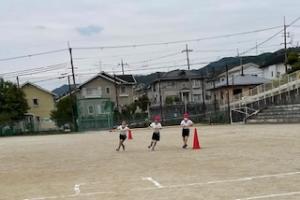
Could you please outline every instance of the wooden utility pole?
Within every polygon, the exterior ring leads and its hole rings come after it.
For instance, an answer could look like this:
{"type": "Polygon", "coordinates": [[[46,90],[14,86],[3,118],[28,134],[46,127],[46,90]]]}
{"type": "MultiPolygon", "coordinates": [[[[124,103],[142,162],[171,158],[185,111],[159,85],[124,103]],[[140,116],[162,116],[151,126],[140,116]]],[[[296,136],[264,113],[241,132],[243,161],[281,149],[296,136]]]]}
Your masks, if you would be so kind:
{"type": "Polygon", "coordinates": [[[118,88],[116,79],[116,75],[114,73],[114,77],[113,75],[114,79],[115,90],[116,104],[117,109],[119,112],[119,105],[118,92],[118,88]]]}
{"type": "MultiPolygon", "coordinates": [[[[73,120],[75,131],[79,130],[78,129],[77,122],[77,102],[76,93],[75,94],[74,96],[73,93],[71,93],[71,97],[73,105],[74,121],[73,120]]],[[[73,60],[72,49],[69,44],[68,42],[69,55],[70,57],[71,70],[72,70],[73,85],[75,92],[76,92],[76,88],[77,88],[76,84],[74,68],[73,60]]]]}
{"type": "Polygon", "coordinates": [[[226,63],[226,78],[227,94],[227,103],[228,119],[230,124],[231,120],[231,115],[230,111],[231,112],[230,104],[230,100],[229,91],[230,93],[229,86],[229,77],[228,70],[228,66],[226,63]]]}
{"type": "Polygon", "coordinates": [[[214,66],[212,69],[213,73],[213,79],[212,77],[213,85],[213,100],[214,108],[214,112],[216,112],[217,108],[216,93],[216,84],[215,83],[216,79],[215,81],[216,77],[215,79],[216,74],[214,66]]]}
{"type": "Polygon", "coordinates": [[[239,53],[239,49],[237,49],[237,55],[240,60],[241,72],[241,76],[244,76],[244,71],[243,60],[239,53]]]}
{"type": "Polygon", "coordinates": [[[121,59],[121,63],[118,65],[121,66],[122,70],[122,74],[124,75],[125,74],[124,70],[124,66],[129,64],[123,62],[123,59],[121,59]]]}
{"type": "MultiPolygon", "coordinates": [[[[73,102],[72,94],[72,90],[70,78],[70,75],[67,75],[68,80],[69,94],[70,97],[72,102],[73,102]]],[[[73,104],[71,104],[72,118],[73,123],[74,125],[77,124],[76,121],[76,117],[74,111],[73,104]]],[[[76,88],[75,89],[76,91],[76,88]]]]}
{"type": "Polygon", "coordinates": [[[190,70],[190,65],[189,52],[192,52],[193,50],[188,48],[188,44],[186,44],[186,49],[182,51],[182,53],[186,53],[186,57],[188,70],[190,70]]]}
{"type": "Polygon", "coordinates": [[[16,77],[17,83],[17,87],[20,88],[19,77],[19,76],[16,77]]]}
{"type": "Polygon", "coordinates": [[[163,111],[162,97],[161,90],[161,83],[160,72],[157,72],[158,78],[158,86],[159,94],[160,108],[160,113],[162,122],[164,122],[163,111]]]}
{"type": "Polygon", "coordinates": [[[288,65],[287,67],[288,62],[288,58],[287,45],[287,27],[285,17],[284,18],[284,42],[285,58],[284,63],[285,67],[285,71],[287,74],[288,70],[288,65]]]}

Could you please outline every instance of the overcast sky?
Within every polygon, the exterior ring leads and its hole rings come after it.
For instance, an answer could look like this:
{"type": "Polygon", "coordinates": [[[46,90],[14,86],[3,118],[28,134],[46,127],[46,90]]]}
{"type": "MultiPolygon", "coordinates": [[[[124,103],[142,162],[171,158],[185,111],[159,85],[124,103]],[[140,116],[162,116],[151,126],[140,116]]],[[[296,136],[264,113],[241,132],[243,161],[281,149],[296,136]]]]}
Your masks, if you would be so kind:
{"type": "MultiPolygon", "coordinates": [[[[211,0],[207,1],[195,0],[53,0],[0,0],[0,59],[58,49],[67,48],[67,41],[73,47],[104,46],[162,42],[200,38],[260,29],[283,25],[283,16],[285,16],[288,23],[299,17],[300,0],[211,0]]],[[[118,64],[123,57],[128,73],[145,74],[157,71],[164,71],[187,67],[179,65],[185,64],[185,55],[178,53],[185,48],[185,43],[180,44],[117,49],[74,50],[74,60],[76,68],[78,83],[83,81],[101,70],[112,72],[120,70],[118,64]],[[173,53],[175,55],[164,58],[155,59],[173,53]],[[142,62],[150,59],[154,61],[142,62]]],[[[195,51],[190,54],[192,63],[201,63],[192,66],[192,68],[202,68],[206,62],[210,62],[226,56],[237,56],[237,47],[241,53],[281,30],[281,28],[258,33],[221,39],[190,42],[189,47],[195,51]]],[[[69,62],[68,52],[59,53],[0,62],[1,73],[59,64],[69,62]]],[[[59,77],[62,73],[70,71],[68,64],[63,64],[60,70],[20,77],[21,82],[32,81],[48,89],[52,89],[66,82],[65,79],[46,80],[52,78],[59,77]]],[[[264,45],[248,53],[248,55],[270,51],[274,51],[282,47],[282,35],[279,35],[264,45]]],[[[295,24],[299,26],[289,27],[291,45],[295,46],[300,39],[300,21],[295,24]]],[[[13,80],[16,78],[7,76],[7,79],[13,80]]]]}

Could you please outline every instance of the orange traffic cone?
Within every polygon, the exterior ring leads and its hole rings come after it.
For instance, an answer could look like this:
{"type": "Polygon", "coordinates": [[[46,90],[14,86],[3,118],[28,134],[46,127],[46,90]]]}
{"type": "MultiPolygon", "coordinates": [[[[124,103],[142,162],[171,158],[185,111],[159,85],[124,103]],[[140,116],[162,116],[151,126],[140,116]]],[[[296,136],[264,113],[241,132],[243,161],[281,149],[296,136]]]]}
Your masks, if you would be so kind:
{"type": "Polygon", "coordinates": [[[128,133],[128,140],[132,140],[133,139],[131,130],[129,130],[128,133]]]}
{"type": "Polygon", "coordinates": [[[201,149],[200,144],[198,138],[197,130],[195,127],[194,132],[194,138],[193,145],[193,149],[201,149]]]}

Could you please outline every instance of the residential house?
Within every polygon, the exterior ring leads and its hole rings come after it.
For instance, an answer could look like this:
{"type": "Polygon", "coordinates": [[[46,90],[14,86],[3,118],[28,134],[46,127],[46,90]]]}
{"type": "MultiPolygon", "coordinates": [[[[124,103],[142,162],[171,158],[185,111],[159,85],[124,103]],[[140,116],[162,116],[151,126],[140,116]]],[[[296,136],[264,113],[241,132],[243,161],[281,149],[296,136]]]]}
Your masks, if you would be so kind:
{"type": "Polygon", "coordinates": [[[27,114],[26,115],[28,120],[33,124],[34,124],[34,130],[37,131],[44,131],[48,130],[57,129],[57,128],[54,122],[50,118],[51,111],[55,109],[55,94],[39,86],[29,82],[27,82],[21,86],[22,91],[25,93],[25,97],[29,106],[29,109],[27,114]]]}
{"type": "MultiPolygon", "coordinates": [[[[286,67],[284,63],[285,58],[284,54],[280,54],[282,55],[277,55],[276,57],[265,63],[260,67],[263,71],[263,76],[267,79],[276,79],[285,74],[286,74],[286,67]]],[[[287,68],[288,70],[292,67],[289,65],[287,65],[287,68]]]]}
{"type": "MultiPolygon", "coordinates": [[[[242,75],[252,75],[260,77],[264,77],[264,75],[263,71],[260,67],[259,65],[252,63],[247,63],[245,64],[239,65],[232,68],[228,70],[228,76],[230,77],[242,75]]],[[[216,79],[216,83],[220,83],[226,80],[226,70],[218,75],[216,79]]]]}
{"type": "MultiPolygon", "coordinates": [[[[111,75],[105,72],[101,72],[90,79],[78,86],[79,91],[77,93],[77,98],[82,100],[83,99],[106,99],[114,103],[115,107],[119,110],[124,106],[130,104],[134,101],[134,88],[136,84],[136,81],[133,75],[111,75]]],[[[96,108],[88,107],[90,108],[82,109],[86,112],[91,111],[90,114],[92,114],[92,110],[96,110],[96,108]]]]}
{"type": "Polygon", "coordinates": [[[203,76],[191,71],[185,70],[176,70],[165,73],[158,73],[156,78],[151,84],[148,90],[147,94],[151,103],[151,106],[155,106],[160,105],[160,100],[162,105],[166,104],[167,99],[172,99],[176,102],[187,103],[202,103],[206,101],[205,91],[206,91],[205,85],[205,81],[203,76]]]}
{"type": "Polygon", "coordinates": [[[237,100],[238,100],[239,95],[249,95],[250,90],[257,86],[268,82],[269,80],[266,79],[262,77],[254,75],[250,75],[246,74],[248,75],[242,75],[232,76],[228,78],[228,82],[227,84],[227,79],[220,82],[216,83],[214,88],[210,89],[215,96],[217,104],[221,106],[228,103],[228,97],[230,102],[237,100]]]}
{"type": "Polygon", "coordinates": [[[261,69],[259,65],[252,63],[246,63],[241,65],[236,66],[228,70],[228,72],[225,71],[219,74],[215,77],[208,81],[207,85],[208,93],[210,93],[213,98],[211,98],[211,103],[217,107],[226,103],[227,103],[227,94],[229,91],[229,101],[233,101],[237,95],[242,94],[247,94],[248,90],[256,86],[264,83],[268,81],[264,76],[263,69],[261,69]],[[228,74],[228,86],[227,83],[227,72],[228,74]]]}

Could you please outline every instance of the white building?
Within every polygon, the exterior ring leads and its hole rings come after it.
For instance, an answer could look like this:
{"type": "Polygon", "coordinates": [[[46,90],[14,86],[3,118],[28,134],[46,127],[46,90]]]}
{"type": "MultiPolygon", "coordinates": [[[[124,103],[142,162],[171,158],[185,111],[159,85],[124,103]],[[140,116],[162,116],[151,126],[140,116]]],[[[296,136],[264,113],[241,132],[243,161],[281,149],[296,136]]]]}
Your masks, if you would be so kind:
{"type": "MultiPolygon", "coordinates": [[[[261,69],[259,65],[252,63],[248,63],[246,64],[240,65],[232,68],[229,70],[228,71],[228,76],[231,77],[239,76],[243,74],[245,75],[249,75],[261,77],[264,77],[263,69],[261,69]]],[[[217,76],[216,83],[218,83],[222,82],[226,80],[226,71],[217,76]]]]}

